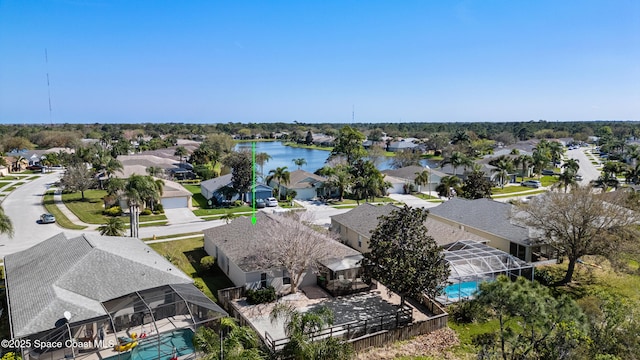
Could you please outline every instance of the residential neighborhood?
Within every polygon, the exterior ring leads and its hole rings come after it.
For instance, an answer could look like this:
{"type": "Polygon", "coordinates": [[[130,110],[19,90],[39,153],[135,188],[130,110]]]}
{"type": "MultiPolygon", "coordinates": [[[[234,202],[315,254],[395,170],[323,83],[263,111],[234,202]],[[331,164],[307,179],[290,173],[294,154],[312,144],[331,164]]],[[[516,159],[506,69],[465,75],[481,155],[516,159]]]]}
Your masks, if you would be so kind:
{"type": "MultiPolygon", "coordinates": [[[[26,166],[8,166],[1,182],[0,194],[6,225],[0,239],[6,299],[3,312],[11,337],[33,344],[59,339],[92,346],[24,347],[17,352],[24,358],[112,358],[144,351],[161,358],[166,354],[186,359],[199,357],[194,338],[231,318],[252,330],[266,353],[285,354],[293,340],[285,322],[273,319],[285,305],[289,314],[305,316],[329,310],[334,320],[304,336],[315,347],[333,337],[348,351],[367,352],[371,342],[387,347],[396,342],[451,333],[463,303],[483,300],[488,287],[501,284],[504,278],[538,284],[554,273],[558,282],[603,269],[612,255],[598,248],[571,248],[563,228],[585,226],[624,249],[637,241],[632,227],[637,224],[632,166],[637,159],[631,141],[621,153],[601,142],[573,145],[576,140],[539,140],[527,154],[513,155],[516,149],[524,152],[525,145],[495,154],[473,157],[452,152],[437,163],[397,159],[390,168],[377,169],[363,151],[366,135],[339,154],[335,149],[343,147],[341,135],[356,131],[343,127],[333,141],[334,151],[318,150],[332,166],[319,166],[316,172],[276,165],[270,168],[268,159],[261,165],[243,150],[229,150],[227,157],[201,157],[213,145],[206,140],[166,142],[170,147],[137,151],[133,140],[124,156],[116,153],[126,139],[105,143],[85,141],[81,147],[11,152],[4,160],[26,166]],[[581,200],[601,209],[591,223],[562,223],[572,220],[547,214],[551,211],[578,212],[581,200]],[[604,220],[630,236],[620,237],[600,225],[604,220]],[[538,189],[522,186],[527,180],[540,182],[538,189]],[[572,195],[575,208],[560,209],[572,195]],[[264,181],[253,173],[266,166],[264,181]],[[612,178],[627,166],[624,180],[612,178]],[[546,152],[546,163],[535,162],[546,152]],[[376,273],[371,265],[389,270],[376,273]],[[531,158],[526,164],[519,156],[531,158]],[[353,156],[349,164],[341,160],[353,156]]],[[[292,158],[302,168],[309,158],[292,158]]]]}

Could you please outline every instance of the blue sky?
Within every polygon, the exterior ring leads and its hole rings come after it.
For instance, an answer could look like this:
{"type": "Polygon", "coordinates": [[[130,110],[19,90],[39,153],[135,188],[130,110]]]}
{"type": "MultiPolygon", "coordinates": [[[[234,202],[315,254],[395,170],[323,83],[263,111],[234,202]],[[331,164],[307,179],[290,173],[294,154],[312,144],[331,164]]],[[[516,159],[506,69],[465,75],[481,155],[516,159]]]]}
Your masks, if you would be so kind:
{"type": "Polygon", "coordinates": [[[524,121],[640,120],[640,0],[440,1],[306,1],[260,1],[0,0],[0,123],[27,123],[232,122],[351,122],[353,105],[357,122],[524,121]],[[47,86],[49,72],[52,111],[50,120],[47,86]]]}

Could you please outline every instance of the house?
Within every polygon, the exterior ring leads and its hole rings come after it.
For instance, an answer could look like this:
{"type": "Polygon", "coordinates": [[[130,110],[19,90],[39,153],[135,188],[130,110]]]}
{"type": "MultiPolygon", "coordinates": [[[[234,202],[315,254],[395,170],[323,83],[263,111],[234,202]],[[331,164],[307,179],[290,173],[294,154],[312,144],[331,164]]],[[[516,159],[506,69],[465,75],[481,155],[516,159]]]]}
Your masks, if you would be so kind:
{"type": "Polygon", "coordinates": [[[164,209],[188,208],[192,208],[192,193],[185,188],[180,184],[173,181],[167,180],[163,180],[164,185],[161,197],[161,203],[164,209]]]}
{"type": "Polygon", "coordinates": [[[56,359],[88,357],[105,358],[119,354],[114,347],[121,338],[135,336],[146,337],[151,347],[169,337],[192,333],[198,325],[227,316],[226,312],[196,288],[192,279],[140,240],[128,237],[109,237],[86,234],[70,237],[60,233],[26,250],[5,256],[4,260],[8,315],[12,338],[26,340],[22,343],[32,344],[21,348],[23,359],[56,359]],[[83,345],[79,348],[74,346],[59,346],[49,343],[37,347],[35,343],[58,341],[83,345]]]}
{"type": "Polygon", "coordinates": [[[397,152],[407,150],[413,150],[417,148],[418,148],[418,144],[416,144],[410,141],[400,140],[402,141],[391,142],[387,147],[387,151],[393,152],[397,152]]]}
{"type": "MultiPolygon", "coordinates": [[[[217,265],[231,280],[237,286],[243,286],[251,289],[272,286],[279,292],[283,293],[289,290],[291,281],[289,274],[281,268],[269,267],[266,263],[262,249],[269,239],[264,230],[266,226],[291,226],[292,219],[281,215],[259,211],[256,215],[256,225],[252,224],[251,217],[240,217],[228,224],[204,230],[204,248],[207,253],[217,259],[217,265]]],[[[326,241],[326,252],[330,255],[321,261],[327,269],[333,266],[334,272],[351,270],[349,275],[353,276],[352,280],[359,278],[359,261],[362,257],[360,253],[328,237],[318,234],[319,239],[326,241]],[[352,259],[347,267],[335,265],[346,258],[352,259]]],[[[317,284],[318,280],[313,271],[307,271],[300,280],[299,287],[317,284]]],[[[343,275],[342,279],[337,275],[336,280],[350,280],[343,275]]],[[[334,280],[330,278],[324,280],[334,280]]]]}
{"type": "MultiPolygon", "coordinates": [[[[381,206],[365,203],[345,213],[337,215],[331,217],[331,229],[338,234],[340,238],[344,243],[357,250],[364,253],[369,251],[369,241],[372,233],[378,225],[380,216],[388,216],[393,211],[399,208],[394,205],[388,204],[381,206]]],[[[453,226],[435,219],[430,214],[425,222],[428,232],[440,246],[462,240],[469,240],[479,242],[487,242],[487,239],[467,231],[463,228],[453,226]]]]}
{"type": "Polygon", "coordinates": [[[302,170],[297,170],[290,172],[288,184],[280,183],[275,179],[273,179],[267,184],[273,188],[279,188],[279,193],[283,195],[292,190],[296,192],[295,199],[302,200],[310,200],[320,196],[326,196],[324,185],[327,179],[321,176],[302,170]]]}
{"type": "Polygon", "coordinates": [[[530,229],[522,225],[513,217],[514,209],[513,205],[484,198],[472,200],[457,198],[453,198],[435,207],[430,209],[430,217],[453,226],[462,228],[466,231],[489,240],[488,245],[508,253],[528,262],[534,262],[545,259],[553,258],[553,250],[543,245],[535,244],[532,238],[530,229]]]}
{"type": "Polygon", "coordinates": [[[397,169],[389,169],[380,171],[385,175],[385,179],[393,184],[389,191],[391,193],[404,194],[408,192],[405,190],[407,184],[417,191],[425,192],[435,190],[439,183],[441,178],[448,175],[430,168],[419,166],[409,166],[397,169]],[[426,185],[420,186],[414,183],[417,175],[426,170],[429,174],[429,183],[426,185]]]}
{"type": "MultiPolygon", "coordinates": [[[[221,188],[227,186],[232,187],[232,174],[228,174],[201,182],[200,186],[201,194],[208,200],[216,199],[213,202],[218,204],[227,199],[225,199],[223,195],[217,192],[221,188]]],[[[273,196],[273,189],[265,184],[257,183],[255,189],[256,199],[266,199],[273,196]]],[[[253,191],[250,191],[246,193],[245,199],[250,202],[252,201],[253,191]]],[[[240,195],[236,194],[229,199],[233,201],[240,199],[240,195]]]]}

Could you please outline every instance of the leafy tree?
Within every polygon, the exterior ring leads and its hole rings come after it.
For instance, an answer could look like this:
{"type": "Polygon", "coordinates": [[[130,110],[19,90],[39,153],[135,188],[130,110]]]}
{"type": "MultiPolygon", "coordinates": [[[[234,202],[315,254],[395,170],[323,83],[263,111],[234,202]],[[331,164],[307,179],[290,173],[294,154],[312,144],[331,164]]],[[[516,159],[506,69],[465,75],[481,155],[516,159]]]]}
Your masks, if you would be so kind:
{"type": "Polygon", "coordinates": [[[249,154],[246,152],[233,152],[226,157],[223,162],[226,166],[232,168],[232,185],[242,197],[242,201],[245,201],[246,194],[250,189],[253,174],[252,173],[252,161],[249,154]]]}
{"type": "Polygon", "coordinates": [[[307,145],[311,145],[313,142],[313,135],[311,131],[309,130],[306,135],[305,140],[305,144],[307,145]]]}
{"type": "Polygon", "coordinates": [[[414,165],[421,166],[420,162],[421,160],[421,155],[419,152],[415,152],[411,150],[403,150],[395,153],[395,155],[391,161],[391,166],[396,169],[414,165]]]}
{"type": "Polygon", "coordinates": [[[179,158],[179,162],[182,163],[184,158],[188,153],[188,152],[185,147],[181,146],[179,146],[175,149],[174,156],[180,157],[179,158]]]}
{"type": "Polygon", "coordinates": [[[391,290],[401,295],[403,299],[407,296],[418,299],[424,294],[431,297],[439,295],[443,289],[449,274],[449,265],[445,260],[442,250],[433,238],[427,234],[428,230],[423,223],[427,220],[428,211],[421,208],[412,208],[405,206],[396,210],[392,211],[390,215],[380,217],[378,226],[372,233],[370,240],[370,252],[364,254],[362,262],[367,277],[378,280],[391,290]]]}
{"type": "Polygon", "coordinates": [[[124,236],[125,230],[125,225],[123,221],[118,217],[113,217],[108,219],[106,223],[98,227],[99,233],[104,236],[124,236]]]}
{"type": "Polygon", "coordinates": [[[93,172],[87,168],[84,164],[77,164],[68,166],[60,182],[63,189],[75,192],[81,191],[82,200],[85,200],[84,193],[85,191],[95,186],[95,181],[93,172]]]}
{"type": "Polygon", "coordinates": [[[568,159],[562,166],[562,168],[571,170],[575,174],[577,173],[580,167],[579,164],[579,160],[577,159],[568,159]]]}
{"type": "Polygon", "coordinates": [[[467,132],[461,129],[457,130],[456,130],[455,134],[452,136],[451,141],[452,144],[456,144],[463,143],[463,144],[471,142],[471,138],[467,132]]]}
{"type": "Polygon", "coordinates": [[[499,181],[501,188],[504,188],[504,185],[507,181],[510,172],[513,171],[513,162],[509,157],[505,156],[500,156],[489,163],[495,167],[494,172],[496,172],[498,177],[501,180],[499,181]]]}
{"type": "Polygon", "coordinates": [[[10,237],[13,237],[14,231],[13,225],[9,216],[5,213],[4,209],[0,205],[0,233],[6,234],[10,237]]]}
{"type": "Polygon", "coordinates": [[[635,213],[624,207],[627,198],[622,194],[613,194],[605,199],[600,195],[593,193],[590,187],[575,187],[568,193],[550,192],[541,197],[537,197],[529,203],[519,205],[526,215],[524,219],[525,223],[541,232],[539,242],[550,245],[558,251],[560,256],[566,256],[569,261],[565,277],[557,284],[566,284],[571,282],[576,263],[580,257],[587,255],[614,255],[621,244],[637,235],[637,231],[634,226],[638,221],[638,217],[635,213]]]}
{"type": "Polygon", "coordinates": [[[569,187],[577,184],[576,175],[575,171],[569,168],[568,168],[558,176],[559,180],[556,186],[560,186],[564,188],[564,192],[566,193],[569,187]]]}
{"type": "Polygon", "coordinates": [[[575,355],[580,343],[588,340],[584,316],[575,302],[566,296],[555,298],[546,287],[521,277],[514,281],[501,274],[495,281],[480,283],[480,291],[475,300],[489,310],[489,314],[500,323],[496,334],[483,334],[475,339],[475,343],[480,345],[483,358],[522,359],[572,359],[575,355]]]}
{"type": "Polygon", "coordinates": [[[294,163],[298,168],[299,169],[301,169],[302,166],[307,164],[307,163],[306,159],[302,158],[297,158],[292,160],[294,163]]]}
{"type": "Polygon", "coordinates": [[[233,318],[226,318],[220,319],[220,333],[212,328],[200,326],[194,335],[193,342],[195,349],[203,354],[197,358],[208,360],[217,360],[223,358],[227,360],[262,360],[267,358],[260,349],[260,341],[254,330],[247,326],[238,326],[233,318]],[[221,345],[221,333],[223,339],[221,345]]]}
{"type": "Polygon", "coordinates": [[[480,171],[474,171],[468,175],[463,184],[461,190],[461,196],[468,199],[491,198],[491,194],[492,186],[490,181],[485,178],[485,173],[480,171]]]}
{"type": "Polygon", "coordinates": [[[367,151],[367,159],[370,161],[377,167],[381,164],[386,160],[385,150],[382,147],[373,145],[367,151]]]}
{"type": "Polygon", "coordinates": [[[350,173],[353,179],[353,182],[351,188],[351,192],[358,202],[361,200],[373,199],[377,196],[385,196],[387,189],[392,186],[390,183],[384,180],[384,175],[369,161],[365,161],[361,159],[350,167],[350,173]]]}
{"type": "Polygon", "coordinates": [[[337,190],[339,199],[341,201],[343,201],[345,192],[350,188],[353,182],[353,178],[349,171],[348,166],[344,165],[336,165],[335,167],[331,167],[325,166],[321,172],[323,176],[327,176],[329,178],[325,184],[326,187],[337,190]]]}
{"type": "Polygon", "coordinates": [[[270,315],[271,323],[284,319],[285,333],[290,339],[281,352],[282,357],[298,360],[326,360],[328,359],[345,360],[353,358],[353,350],[349,344],[345,342],[332,337],[324,338],[316,340],[312,339],[312,334],[333,325],[334,320],[333,313],[328,307],[323,307],[302,313],[297,311],[294,307],[281,303],[275,306],[270,315]]]}
{"type": "Polygon", "coordinates": [[[345,156],[347,163],[351,164],[367,155],[362,143],[366,137],[361,132],[349,126],[344,126],[340,131],[337,138],[336,138],[334,147],[329,156],[329,159],[338,156],[345,156]]]}

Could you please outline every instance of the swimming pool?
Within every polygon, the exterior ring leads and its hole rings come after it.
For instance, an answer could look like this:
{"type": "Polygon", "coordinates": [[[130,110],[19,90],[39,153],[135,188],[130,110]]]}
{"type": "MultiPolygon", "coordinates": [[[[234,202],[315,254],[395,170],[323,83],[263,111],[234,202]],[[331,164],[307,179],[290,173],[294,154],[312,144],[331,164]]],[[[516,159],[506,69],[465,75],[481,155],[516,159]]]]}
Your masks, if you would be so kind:
{"type": "Polygon", "coordinates": [[[444,293],[449,301],[459,301],[460,299],[469,298],[473,296],[475,292],[479,289],[477,281],[472,281],[470,282],[463,282],[450,285],[444,288],[444,293]]]}
{"type": "Polygon", "coordinates": [[[119,358],[117,355],[106,358],[103,360],[168,360],[174,355],[174,348],[178,357],[190,354],[194,352],[193,341],[193,332],[188,329],[183,329],[167,333],[161,334],[159,341],[155,338],[145,339],[141,339],[138,346],[126,353],[121,353],[119,358]]]}

